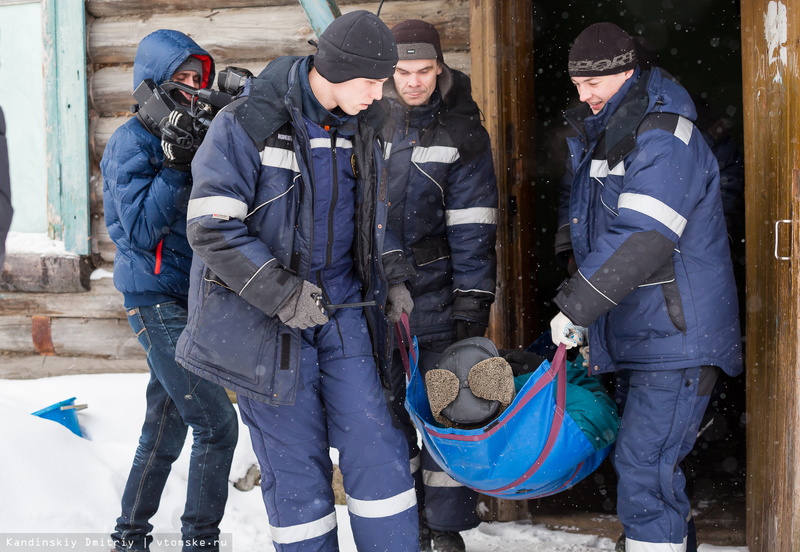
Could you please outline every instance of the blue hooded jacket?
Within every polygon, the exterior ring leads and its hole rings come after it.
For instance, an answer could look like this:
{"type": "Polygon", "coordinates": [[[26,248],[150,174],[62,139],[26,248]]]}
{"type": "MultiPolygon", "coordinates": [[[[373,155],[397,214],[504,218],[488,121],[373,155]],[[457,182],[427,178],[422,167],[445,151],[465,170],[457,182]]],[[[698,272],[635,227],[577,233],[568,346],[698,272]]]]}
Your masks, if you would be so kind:
{"type": "Polygon", "coordinates": [[[639,68],[598,114],[592,115],[585,104],[566,113],[579,135],[568,140],[570,156],[566,190],[562,190],[561,218],[568,229],[578,271],[562,285],[554,301],[565,315],[579,325],[589,327],[591,371],[597,373],[622,369],[661,370],[706,365],[718,366],[731,376],[742,371],[741,346],[737,299],[720,193],[718,165],[697,127],[692,123],[697,113],[688,92],[659,67],[642,73],[639,68]]]}
{"type": "MultiPolygon", "coordinates": [[[[191,187],[191,173],[163,167],[164,157],[160,138],[150,133],[137,117],[133,117],[116,130],[108,142],[100,165],[104,181],[103,190],[105,220],[109,235],[117,247],[115,260],[114,281],[116,288],[123,293],[126,308],[156,304],[165,301],[177,301],[185,306],[187,300],[192,252],[186,237],[186,213],[191,187]]],[[[203,64],[202,87],[209,88],[213,82],[215,74],[213,61],[209,54],[183,33],[172,30],[158,30],[143,38],[139,45],[134,63],[134,90],[146,77],[158,84],[169,81],[176,70],[190,56],[196,56],[203,64]]]]}

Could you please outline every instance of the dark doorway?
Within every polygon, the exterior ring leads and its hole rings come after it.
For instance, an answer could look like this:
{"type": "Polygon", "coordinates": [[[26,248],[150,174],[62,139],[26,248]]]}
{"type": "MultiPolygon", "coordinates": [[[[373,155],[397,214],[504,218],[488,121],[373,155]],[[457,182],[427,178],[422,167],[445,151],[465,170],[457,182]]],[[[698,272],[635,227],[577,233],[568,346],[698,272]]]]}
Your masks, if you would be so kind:
{"type": "MultiPolygon", "coordinates": [[[[589,3],[576,0],[539,0],[534,3],[534,86],[536,117],[536,175],[534,183],[537,222],[535,252],[537,279],[538,326],[544,332],[555,312],[551,300],[567,271],[556,263],[553,246],[556,230],[557,188],[565,167],[565,138],[571,131],[562,118],[562,111],[577,104],[577,96],[566,72],[568,52],[574,38],[588,25],[601,21],[611,21],[635,36],[644,37],[658,55],[658,64],[669,72],[715,114],[714,124],[722,124],[729,139],[743,152],[742,80],[739,0],[614,0],[589,3]]],[[[745,438],[745,376],[733,379],[722,376],[707,416],[708,424],[684,467],[694,499],[738,495],[744,502],[745,438]]],[[[571,491],[546,500],[572,506],[585,505],[607,513],[614,509],[614,470],[605,464],[594,476],[571,491]]],[[[740,311],[744,316],[744,220],[742,211],[738,223],[729,227],[733,260],[740,292],[740,311]]]]}

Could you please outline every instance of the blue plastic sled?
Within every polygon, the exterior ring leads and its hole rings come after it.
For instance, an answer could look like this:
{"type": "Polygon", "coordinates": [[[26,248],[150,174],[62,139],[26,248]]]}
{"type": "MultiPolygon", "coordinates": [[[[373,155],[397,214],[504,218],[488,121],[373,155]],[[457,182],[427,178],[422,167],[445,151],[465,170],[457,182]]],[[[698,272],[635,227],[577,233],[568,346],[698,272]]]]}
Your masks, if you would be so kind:
{"type": "MultiPolygon", "coordinates": [[[[611,447],[597,451],[564,408],[567,382],[566,371],[566,350],[563,345],[559,347],[552,362],[545,360],[534,373],[501,416],[480,429],[466,430],[439,427],[433,419],[422,377],[417,366],[417,341],[415,337],[411,339],[407,393],[405,405],[430,454],[447,474],[460,483],[483,494],[509,499],[530,499],[551,495],[570,488],[595,470],[607,456],[611,447]]],[[[398,323],[398,336],[402,333],[398,323]]]]}

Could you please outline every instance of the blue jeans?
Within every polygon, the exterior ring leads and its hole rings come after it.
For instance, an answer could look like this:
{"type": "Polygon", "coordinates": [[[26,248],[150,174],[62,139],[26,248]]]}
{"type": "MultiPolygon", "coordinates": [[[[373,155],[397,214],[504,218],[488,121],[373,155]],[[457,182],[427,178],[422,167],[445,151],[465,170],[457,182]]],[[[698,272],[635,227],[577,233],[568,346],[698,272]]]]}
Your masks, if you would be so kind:
{"type": "Polygon", "coordinates": [[[190,461],[187,496],[182,521],[183,552],[202,550],[216,551],[220,524],[228,494],[228,481],[234,449],[238,438],[238,424],[236,412],[223,388],[188,371],[175,362],[175,343],[186,324],[187,310],[176,303],[172,302],[128,310],[128,320],[146,353],[151,376],[146,392],[147,408],[141,435],[121,502],[122,510],[112,537],[118,550],[147,550],[152,540],[150,518],[156,513],[172,464],[179,456],[185,442],[188,426],[193,429],[193,443],[190,461]]]}

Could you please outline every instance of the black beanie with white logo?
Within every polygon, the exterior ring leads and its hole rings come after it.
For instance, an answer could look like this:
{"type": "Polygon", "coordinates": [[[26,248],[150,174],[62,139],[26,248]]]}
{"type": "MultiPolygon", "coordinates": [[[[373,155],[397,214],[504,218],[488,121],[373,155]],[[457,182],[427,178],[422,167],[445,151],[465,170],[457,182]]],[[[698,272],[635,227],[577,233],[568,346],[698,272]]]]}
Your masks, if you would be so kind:
{"type": "Polygon", "coordinates": [[[357,78],[380,79],[391,77],[394,73],[398,58],[397,50],[394,38],[388,27],[374,14],[365,10],[357,10],[338,17],[328,26],[319,38],[318,51],[314,58],[314,66],[322,77],[333,83],[340,83],[357,78]]]}
{"type": "Polygon", "coordinates": [[[569,53],[568,72],[571,77],[590,77],[617,74],[633,69],[637,66],[637,58],[635,45],[631,36],[615,24],[607,22],[600,22],[587,27],[576,39],[569,53]]]}

